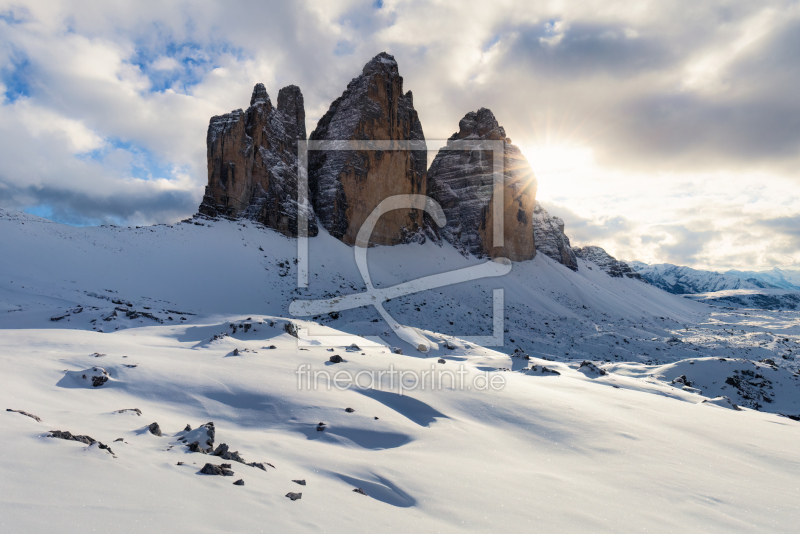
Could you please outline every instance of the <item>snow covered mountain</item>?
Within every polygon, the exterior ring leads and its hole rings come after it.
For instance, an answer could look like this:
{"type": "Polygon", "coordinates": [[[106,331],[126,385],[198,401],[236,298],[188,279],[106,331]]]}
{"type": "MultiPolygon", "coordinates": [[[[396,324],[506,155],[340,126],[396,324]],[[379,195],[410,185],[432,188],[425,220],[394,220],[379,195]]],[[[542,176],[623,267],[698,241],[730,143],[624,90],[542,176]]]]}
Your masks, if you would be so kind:
{"type": "Polygon", "coordinates": [[[683,295],[712,305],[779,310],[800,310],[800,277],[796,271],[785,271],[777,268],[763,272],[730,270],[724,273],[692,269],[688,267],[669,264],[661,264],[649,265],[641,262],[633,261],[629,263],[643,279],[653,285],[671,293],[683,295]]]}
{"type": "MultiPolygon", "coordinates": [[[[611,277],[595,264],[581,260],[577,273],[541,254],[529,262],[516,263],[509,275],[393,299],[386,306],[396,318],[436,340],[438,349],[423,354],[394,336],[372,307],[305,319],[287,316],[291,299],[356,293],[364,289],[351,249],[323,231],[310,242],[313,270],[308,291],[296,288],[296,241],[249,221],[194,219],[178,224],[139,228],[73,228],[20,213],[0,212],[0,356],[5,443],[0,476],[12,493],[0,497],[3,524],[14,530],[39,531],[66,524],[74,531],[111,523],[119,531],[135,531],[148,524],[201,531],[274,529],[280,531],[353,531],[368,523],[387,531],[523,528],[532,518],[544,529],[613,530],[636,524],[659,532],[689,527],[710,531],[791,530],[797,517],[793,489],[798,484],[792,449],[800,436],[800,415],[796,353],[800,348],[798,314],[725,310],[686,300],[634,279],[611,277]],[[505,290],[505,345],[489,349],[461,339],[492,327],[492,289],[505,290]],[[340,389],[309,381],[327,371],[373,378],[372,386],[340,389]],[[460,374],[469,386],[421,387],[414,380],[445,370],[460,374]],[[384,372],[403,371],[405,380],[390,385],[384,372]],[[313,343],[314,335],[337,340],[333,348],[313,343]],[[307,330],[313,341],[302,345],[293,335],[307,330]],[[503,384],[497,390],[477,387],[492,381],[503,384]],[[708,498],[685,499],[686,492],[701,493],[708,498]],[[538,496],[535,513],[529,503],[530,494],[538,496]]],[[[369,249],[370,272],[378,285],[390,285],[436,272],[478,263],[449,246],[430,242],[369,249]]]]}
{"type": "Polygon", "coordinates": [[[640,274],[646,281],[666,291],[676,294],[692,294],[737,289],[758,289],[773,286],[754,277],[746,278],[733,273],[720,273],[712,271],[698,270],[688,267],[669,264],[660,264],[650,265],[639,262],[628,262],[634,270],[640,274]]]}

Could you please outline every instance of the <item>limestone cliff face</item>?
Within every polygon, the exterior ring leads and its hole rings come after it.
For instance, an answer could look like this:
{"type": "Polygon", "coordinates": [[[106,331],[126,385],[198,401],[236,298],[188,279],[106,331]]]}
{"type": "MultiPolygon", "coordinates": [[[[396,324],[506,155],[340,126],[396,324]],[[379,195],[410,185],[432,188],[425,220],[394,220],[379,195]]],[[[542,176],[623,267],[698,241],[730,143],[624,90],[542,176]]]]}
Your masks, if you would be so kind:
{"type": "MultiPolygon", "coordinates": [[[[297,201],[297,142],[306,138],[304,105],[302,93],[297,86],[288,86],[279,91],[277,109],[273,106],[263,84],[256,84],[249,107],[245,112],[240,109],[224,115],[211,118],[207,135],[208,183],[199,212],[209,216],[241,217],[256,220],[288,236],[296,236],[300,213],[297,201]]],[[[317,235],[317,226],[312,213],[303,215],[309,218],[309,236],[317,235]]]]}
{"type": "Polygon", "coordinates": [[[568,237],[564,232],[565,226],[563,220],[556,216],[551,216],[537,200],[533,213],[533,228],[536,251],[542,253],[574,271],[578,271],[578,263],[576,255],[572,248],[568,237]]]}
{"type": "MultiPolygon", "coordinates": [[[[320,223],[333,235],[349,245],[354,244],[361,225],[379,203],[390,196],[401,194],[426,194],[427,151],[310,151],[309,156],[309,180],[312,202],[320,223]]],[[[352,80],[343,94],[333,102],[310,136],[310,140],[411,140],[424,142],[424,135],[417,113],[414,109],[411,91],[403,94],[403,79],[399,74],[397,63],[391,55],[381,53],[368,62],[360,75],[352,80]]],[[[370,244],[391,245],[408,241],[420,232],[424,225],[421,211],[412,209],[389,212],[381,217],[371,238],[370,244]]]]}
{"type": "Polygon", "coordinates": [[[504,148],[504,194],[503,205],[504,243],[493,243],[493,156],[491,151],[475,150],[440,150],[429,169],[427,187],[428,195],[440,203],[447,218],[447,225],[441,229],[441,236],[464,252],[478,256],[505,257],[513,261],[531,260],[535,254],[533,223],[533,214],[537,184],[534,174],[518,147],[512,144],[490,110],[482,108],[476,112],[470,112],[459,122],[459,131],[449,138],[448,146],[453,147],[456,140],[485,140],[502,141],[504,148]]]}
{"type": "Polygon", "coordinates": [[[636,272],[624,261],[618,260],[606,252],[603,248],[596,246],[586,246],[573,249],[578,258],[592,262],[598,266],[604,271],[611,276],[620,278],[625,277],[642,280],[642,276],[636,272]]]}

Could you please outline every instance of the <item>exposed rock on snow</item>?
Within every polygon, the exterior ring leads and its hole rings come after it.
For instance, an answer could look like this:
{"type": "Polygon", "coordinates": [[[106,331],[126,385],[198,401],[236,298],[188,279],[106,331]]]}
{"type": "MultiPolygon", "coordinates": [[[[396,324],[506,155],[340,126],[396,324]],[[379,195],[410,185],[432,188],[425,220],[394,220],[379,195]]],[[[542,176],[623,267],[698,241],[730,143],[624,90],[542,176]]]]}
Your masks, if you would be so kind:
{"type": "Polygon", "coordinates": [[[51,430],[49,437],[72,441],[76,441],[90,446],[96,443],[99,448],[105,450],[111,454],[114,455],[114,454],[110,447],[102,443],[87,435],[74,435],[67,431],[51,430]]]}
{"type": "Polygon", "coordinates": [[[288,236],[297,236],[298,217],[308,217],[308,232],[311,237],[318,233],[313,213],[301,213],[297,198],[298,163],[297,156],[297,142],[306,138],[304,105],[302,93],[297,86],[287,86],[279,91],[277,108],[273,107],[264,85],[259,83],[254,88],[249,108],[244,112],[240,109],[224,115],[212,117],[209,124],[207,138],[208,184],[199,212],[208,216],[242,217],[255,220],[288,236]]]}
{"type": "Polygon", "coordinates": [[[286,497],[293,501],[298,500],[302,498],[302,493],[301,493],[290,492],[286,494],[286,497]]]}
{"type": "Polygon", "coordinates": [[[549,214],[537,200],[533,213],[533,224],[534,240],[537,253],[542,253],[574,271],[578,271],[578,263],[576,255],[572,248],[568,237],[564,232],[565,227],[564,222],[561,218],[549,214]]]}
{"type": "Polygon", "coordinates": [[[184,442],[191,451],[196,452],[209,453],[213,450],[215,435],[215,429],[213,421],[200,426],[196,429],[188,432],[178,440],[184,442]]]}
{"type": "Polygon", "coordinates": [[[352,490],[353,492],[358,493],[365,496],[368,494],[361,488],[356,488],[352,490]]]}
{"type": "Polygon", "coordinates": [[[605,370],[597,366],[594,362],[588,361],[584,361],[579,365],[578,371],[582,372],[588,376],[603,376],[607,374],[605,370]]]}
{"type": "MultiPolygon", "coordinates": [[[[357,234],[363,223],[378,204],[390,196],[402,194],[426,194],[427,151],[423,150],[413,151],[329,151],[309,152],[309,182],[314,209],[322,225],[335,237],[350,245],[355,244],[357,234]]],[[[397,62],[390,54],[380,53],[365,65],[361,75],[351,81],[342,95],[333,102],[310,136],[310,140],[372,140],[383,141],[404,140],[424,142],[423,130],[414,106],[411,92],[403,93],[403,79],[399,74],[397,62]]],[[[393,210],[379,219],[370,240],[371,244],[391,245],[412,240],[423,227],[423,215],[420,210],[393,210]]]]}
{"type": "Polygon", "coordinates": [[[94,367],[81,371],[67,371],[65,377],[57,384],[67,387],[91,387],[95,388],[103,386],[109,379],[109,373],[102,367],[94,367]]]}
{"type": "Polygon", "coordinates": [[[6,409],[7,412],[14,412],[31,418],[37,421],[38,422],[42,422],[41,418],[33,414],[29,413],[25,411],[12,409],[6,409]]]}
{"type": "Polygon", "coordinates": [[[148,427],[149,432],[154,435],[160,437],[162,436],[162,433],[159,424],[156,422],[152,422],[148,427]]]}
{"type": "Polygon", "coordinates": [[[513,261],[531,260],[535,254],[533,223],[533,214],[537,184],[533,172],[518,147],[512,144],[490,110],[482,108],[475,112],[468,112],[459,123],[459,131],[449,138],[448,145],[452,147],[455,141],[485,140],[502,141],[504,145],[504,212],[503,219],[505,244],[493,243],[493,152],[482,150],[453,150],[441,149],[436,156],[428,172],[427,194],[440,203],[447,218],[447,223],[440,231],[443,237],[463,252],[478,256],[505,257],[513,261]]]}
{"type": "Polygon", "coordinates": [[[577,257],[595,264],[612,277],[626,277],[636,279],[642,279],[641,275],[635,272],[626,262],[618,260],[609,254],[603,248],[596,246],[587,246],[572,249],[577,257]]]}
{"type": "Polygon", "coordinates": [[[230,464],[226,464],[216,465],[210,463],[206,463],[200,471],[201,474],[209,475],[226,476],[233,476],[234,472],[230,468],[230,464]]]}
{"type": "Polygon", "coordinates": [[[292,481],[300,485],[305,486],[306,485],[306,481],[303,479],[296,479],[292,481]]]}
{"type": "Polygon", "coordinates": [[[549,369],[548,367],[537,365],[533,365],[525,374],[532,375],[560,375],[560,372],[553,369],[549,369]]]}
{"type": "Polygon", "coordinates": [[[333,363],[341,363],[344,361],[342,357],[339,355],[332,355],[329,359],[330,362],[333,363]]]}
{"type": "Polygon", "coordinates": [[[240,479],[236,481],[232,484],[235,485],[240,486],[244,486],[245,484],[243,479],[240,479]]]}

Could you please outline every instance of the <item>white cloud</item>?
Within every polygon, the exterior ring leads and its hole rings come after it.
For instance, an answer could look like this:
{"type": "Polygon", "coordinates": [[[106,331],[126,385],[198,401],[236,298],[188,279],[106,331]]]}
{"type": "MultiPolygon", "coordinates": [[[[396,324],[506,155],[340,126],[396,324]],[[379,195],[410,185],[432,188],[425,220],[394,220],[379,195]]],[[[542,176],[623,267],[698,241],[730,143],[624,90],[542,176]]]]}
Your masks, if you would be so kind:
{"type": "Polygon", "coordinates": [[[200,199],[206,178],[205,133],[209,117],[247,105],[254,82],[264,82],[274,100],[281,85],[296,84],[304,91],[308,132],[369,58],[384,49],[396,56],[429,140],[449,137],[466,111],[491,107],[511,138],[526,151],[540,180],[539,197],[564,212],[578,242],[593,239],[619,256],[654,261],[686,261],[698,266],[751,267],[800,261],[788,246],[795,242],[784,221],[762,226],[758,221],[795,216],[800,194],[792,177],[800,158],[800,127],[795,94],[800,74],[791,64],[798,45],[791,37],[800,23],[799,9],[780,2],[613,2],[598,0],[567,4],[514,1],[448,3],[417,0],[385,0],[380,10],[370,1],[267,3],[254,0],[231,4],[202,0],[191,5],[161,1],[50,3],[0,0],[0,13],[13,12],[13,21],[0,19],[0,68],[4,74],[0,94],[21,88],[28,96],[0,100],[0,160],[0,205],[19,208],[39,202],[57,202],[73,221],[81,211],[91,220],[161,221],[189,214],[200,199]],[[141,166],[151,165],[149,179],[142,179],[141,166]]]}

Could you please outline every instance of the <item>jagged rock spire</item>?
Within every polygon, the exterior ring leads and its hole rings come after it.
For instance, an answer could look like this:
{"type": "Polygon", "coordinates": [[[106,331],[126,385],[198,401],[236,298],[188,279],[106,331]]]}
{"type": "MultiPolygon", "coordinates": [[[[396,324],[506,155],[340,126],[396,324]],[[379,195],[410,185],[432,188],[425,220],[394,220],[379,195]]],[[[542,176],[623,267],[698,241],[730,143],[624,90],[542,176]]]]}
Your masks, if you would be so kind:
{"type": "MultiPolygon", "coordinates": [[[[361,225],[379,203],[390,196],[401,194],[424,194],[426,189],[427,151],[310,151],[309,179],[313,204],[321,224],[333,235],[348,244],[354,244],[361,225]]],[[[351,81],[342,95],[333,102],[310,136],[310,140],[414,140],[424,142],[424,134],[410,92],[403,94],[403,78],[399,75],[398,64],[392,56],[384,52],[375,56],[362,68],[362,74],[351,81]]],[[[418,210],[397,210],[386,214],[379,220],[371,239],[371,244],[396,244],[418,237],[423,227],[422,213],[418,210]]]]}
{"type": "Polygon", "coordinates": [[[428,172],[427,190],[429,195],[440,203],[447,218],[447,224],[441,231],[441,236],[463,252],[478,256],[505,257],[513,261],[531,260],[535,254],[534,234],[532,220],[537,184],[534,174],[522,153],[506,136],[506,132],[489,109],[482,108],[475,112],[468,112],[459,123],[459,130],[450,137],[447,145],[452,150],[440,149],[428,172]],[[502,141],[504,149],[504,182],[503,213],[504,243],[493,243],[494,194],[493,189],[493,155],[491,151],[477,150],[453,150],[455,140],[483,140],[502,141]]]}
{"type": "Polygon", "coordinates": [[[277,109],[273,108],[264,85],[259,83],[254,86],[249,108],[244,112],[240,109],[224,115],[211,118],[207,136],[208,184],[199,212],[209,216],[243,217],[258,221],[289,236],[297,235],[298,217],[309,217],[309,235],[317,235],[317,227],[313,213],[301,213],[297,201],[297,141],[306,139],[304,104],[301,90],[295,86],[284,87],[279,93],[277,109]]]}

